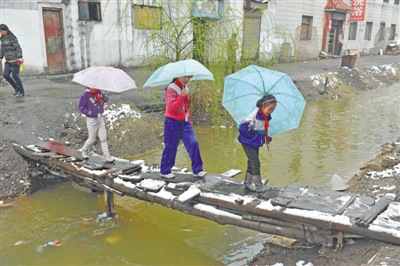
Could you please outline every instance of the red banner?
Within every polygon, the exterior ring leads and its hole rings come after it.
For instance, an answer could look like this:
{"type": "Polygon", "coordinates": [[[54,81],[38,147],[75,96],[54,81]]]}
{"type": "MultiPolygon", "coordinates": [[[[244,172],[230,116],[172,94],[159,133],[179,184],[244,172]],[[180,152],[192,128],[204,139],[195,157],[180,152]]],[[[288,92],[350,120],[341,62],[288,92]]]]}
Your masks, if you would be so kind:
{"type": "Polygon", "coordinates": [[[354,11],[350,16],[350,21],[363,21],[364,19],[365,12],[366,8],[366,0],[352,0],[352,7],[354,11]]]}
{"type": "Polygon", "coordinates": [[[328,31],[331,31],[332,29],[332,22],[331,18],[328,22],[328,31]]]}

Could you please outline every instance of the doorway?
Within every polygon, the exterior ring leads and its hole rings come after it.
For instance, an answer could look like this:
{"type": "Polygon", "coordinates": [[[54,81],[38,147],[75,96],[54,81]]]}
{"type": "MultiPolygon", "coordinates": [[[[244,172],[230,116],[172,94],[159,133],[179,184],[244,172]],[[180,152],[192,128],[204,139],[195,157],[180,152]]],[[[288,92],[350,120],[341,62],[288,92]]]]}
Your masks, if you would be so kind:
{"type": "Polygon", "coordinates": [[[62,19],[62,9],[43,9],[43,18],[45,41],[46,49],[47,65],[48,67],[46,72],[49,74],[57,74],[66,72],[65,52],[64,39],[64,33],[62,19]]]}

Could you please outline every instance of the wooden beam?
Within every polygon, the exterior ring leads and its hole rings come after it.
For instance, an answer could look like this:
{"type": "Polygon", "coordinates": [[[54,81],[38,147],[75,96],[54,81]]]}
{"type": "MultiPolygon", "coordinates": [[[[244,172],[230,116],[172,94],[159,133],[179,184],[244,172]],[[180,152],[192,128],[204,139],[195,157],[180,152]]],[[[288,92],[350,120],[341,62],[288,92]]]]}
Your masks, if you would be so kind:
{"type": "Polygon", "coordinates": [[[108,217],[113,217],[115,216],[114,209],[114,194],[111,192],[107,190],[104,191],[105,203],[106,213],[108,217]]]}

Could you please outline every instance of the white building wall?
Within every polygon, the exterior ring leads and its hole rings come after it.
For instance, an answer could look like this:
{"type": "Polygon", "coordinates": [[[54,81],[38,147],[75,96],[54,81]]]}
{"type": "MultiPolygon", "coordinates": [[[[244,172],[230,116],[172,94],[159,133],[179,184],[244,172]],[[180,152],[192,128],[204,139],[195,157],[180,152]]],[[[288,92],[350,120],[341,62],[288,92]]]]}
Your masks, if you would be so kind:
{"type": "MultiPolygon", "coordinates": [[[[0,22],[6,24],[9,28],[9,30],[15,34],[22,49],[25,62],[24,61],[25,68],[24,73],[43,73],[43,67],[44,63],[42,55],[42,44],[39,37],[39,33],[41,29],[39,27],[39,23],[34,23],[38,21],[37,16],[37,12],[34,10],[8,9],[10,10],[0,10],[0,22]]],[[[4,59],[3,62],[4,65],[4,59]]]]}
{"type": "MultiPolygon", "coordinates": [[[[398,33],[400,29],[400,6],[394,4],[394,0],[389,0],[389,3],[386,3],[381,0],[368,0],[367,3],[364,21],[358,22],[356,40],[348,40],[348,36],[350,23],[349,20],[350,16],[348,13],[345,28],[345,40],[343,49],[356,49],[365,54],[378,54],[380,49],[381,49],[385,52],[387,45],[392,42],[400,41],[398,33]],[[371,35],[371,40],[365,40],[365,31],[367,22],[372,22],[373,24],[371,35]],[[380,23],[386,23],[385,37],[384,40],[379,40],[379,35],[380,23]],[[395,40],[393,41],[388,40],[390,31],[391,24],[396,24],[396,33],[395,40]]],[[[351,0],[346,0],[345,2],[351,6],[351,0]]]]}
{"type": "MultiPolygon", "coordinates": [[[[284,42],[289,42],[292,50],[292,57],[296,52],[298,58],[310,58],[317,57],[320,52],[322,43],[323,33],[325,22],[325,13],[324,9],[327,3],[325,1],[313,0],[296,0],[284,1],[274,0],[268,2],[268,10],[273,12],[275,19],[276,26],[286,27],[290,31],[294,38],[294,43],[288,39],[284,42]],[[300,40],[300,32],[302,20],[302,16],[309,16],[313,17],[311,40],[300,40]]],[[[281,40],[277,40],[275,44],[281,44],[281,40]]],[[[280,52],[280,47],[276,47],[277,51],[280,52]]]]}

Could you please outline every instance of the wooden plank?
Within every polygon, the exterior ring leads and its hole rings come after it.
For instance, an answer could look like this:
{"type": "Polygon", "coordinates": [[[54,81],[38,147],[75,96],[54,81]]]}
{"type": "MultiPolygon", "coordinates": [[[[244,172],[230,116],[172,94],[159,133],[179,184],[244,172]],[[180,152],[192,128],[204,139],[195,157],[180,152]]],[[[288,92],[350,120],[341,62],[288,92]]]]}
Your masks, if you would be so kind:
{"type": "Polygon", "coordinates": [[[231,177],[231,178],[241,173],[241,170],[235,169],[231,169],[221,174],[222,176],[231,177]]]}
{"type": "MultiPolygon", "coordinates": [[[[67,146],[61,143],[54,141],[43,141],[36,144],[36,146],[43,148],[47,150],[61,154],[67,156],[74,157],[86,162],[91,162],[100,165],[104,168],[115,168],[119,169],[124,173],[140,170],[141,168],[139,165],[128,163],[116,161],[112,163],[103,162],[101,157],[89,155],[89,159],[84,159],[81,154],[81,152],[67,146]]],[[[96,165],[96,169],[99,169],[96,165]]]]}
{"type": "Polygon", "coordinates": [[[296,183],[292,183],[285,187],[285,188],[281,194],[277,197],[273,199],[272,199],[271,203],[274,205],[281,206],[285,206],[298,197],[308,186],[301,184],[296,183]]]}
{"type": "Polygon", "coordinates": [[[356,222],[357,225],[363,227],[368,227],[371,222],[382,212],[387,208],[389,204],[395,200],[397,196],[394,194],[386,194],[385,196],[379,199],[379,200],[370,210],[363,214],[363,216],[359,218],[356,222]]]}
{"type": "Polygon", "coordinates": [[[68,156],[78,158],[82,160],[83,160],[83,158],[80,152],[75,149],[73,149],[61,143],[54,141],[42,141],[38,143],[37,142],[36,146],[46,149],[50,151],[54,152],[68,156]]]}
{"type": "Polygon", "coordinates": [[[111,192],[107,190],[105,190],[104,193],[105,200],[106,206],[105,205],[107,217],[114,217],[114,194],[111,192]]]}
{"type": "Polygon", "coordinates": [[[201,194],[201,190],[196,187],[197,186],[192,185],[190,188],[179,196],[177,198],[178,201],[182,203],[184,203],[188,201],[196,198],[201,194]]]}
{"type": "Polygon", "coordinates": [[[353,203],[353,201],[359,196],[355,194],[353,195],[352,195],[348,201],[347,200],[346,204],[336,213],[340,215],[343,214],[343,213],[349,205],[353,203]]]}

